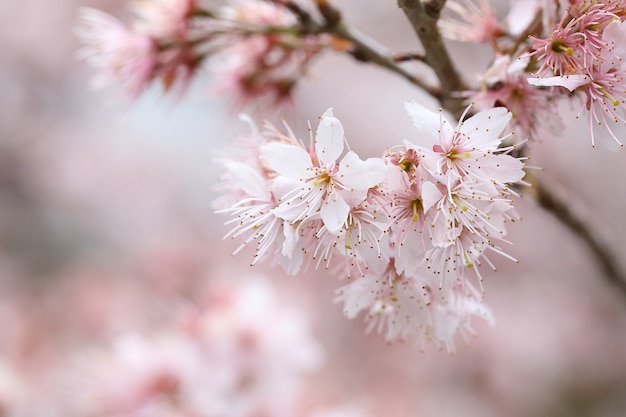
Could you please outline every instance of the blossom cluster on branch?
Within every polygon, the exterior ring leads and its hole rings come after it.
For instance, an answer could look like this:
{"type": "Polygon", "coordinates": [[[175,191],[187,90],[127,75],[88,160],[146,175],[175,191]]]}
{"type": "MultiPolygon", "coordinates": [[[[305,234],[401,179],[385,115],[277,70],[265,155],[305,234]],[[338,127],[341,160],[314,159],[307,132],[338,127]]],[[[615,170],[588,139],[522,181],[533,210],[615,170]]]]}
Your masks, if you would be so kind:
{"type": "Polygon", "coordinates": [[[265,260],[283,267],[287,273],[296,274],[308,266],[323,267],[352,280],[338,291],[337,300],[344,303],[346,316],[353,317],[365,309],[371,327],[383,332],[386,340],[412,340],[422,347],[429,338],[454,352],[454,335],[458,329],[471,333],[469,318],[474,315],[493,321],[491,313],[482,302],[482,294],[467,276],[469,271],[475,271],[482,291],[482,279],[478,268],[483,262],[492,265],[487,255],[491,252],[506,255],[498,244],[505,241],[507,223],[517,219],[510,186],[524,177],[523,163],[508,153],[516,147],[502,147],[502,132],[512,116],[505,108],[496,108],[479,113],[455,125],[442,116],[412,102],[405,106],[416,127],[416,143],[407,141],[386,151],[383,157],[363,160],[353,151],[344,152],[344,128],[329,108],[321,117],[315,134],[307,147],[287,128],[287,134],[268,124],[261,134],[255,128],[245,144],[246,154],[224,160],[225,175],[221,186],[227,193],[221,212],[231,215],[229,236],[242,240],[240,249],[249,244],[257,246],[252,264],[265,260]]]}
{"type": "Polygon", "coordinates": [[[265,261],[295,275],[310,266],[331,270],[333,274],[350,280],[338,290],[336,300],[343,303],[348,318],[366,311],[369,329],[384,334],[385,340],[411,340],[422,348],[429,339],[453,352],[455,333],[472,334],[470,318],[477,315],[492,324],[494,316],[484,302],[480,265],[493,266],[489,256],[492,252],[512,259],[504,250],[508,224],[520,218],[514,207],[515,185],[533,185],[539,202],[584,238],[616,283],[622,281],[610,255],[604,256],[595,236],[535,178],[524,180],[528,142],[547,138],[561,130],[557,104],[560,99],[583,99],[580,114],[588,112],[591,141],[621,146],[625,104],[626,2],[622,0],[515,1],[507,19],[501,22],[487,0],[437,1],[398,0],[421,41],[425,53],[392,53],[350,26],[329,1],[245,0],[226,2],[218,7],[204,7],[199,0],[138,0],[132,3],[135,19],[129,27],[100,11],[84,8],[77,33],[85,44],[78,55],[101,71],[97,84],[121,83],[133,99],[157,79],[169,90],[176,82],[184,87],[204,62],[215,77],[215,89],[235,96],[239,107],[288,101],[314,58],[330,50],[385,68],[435,97],[459,121],[451,122],[444,112],[435,113],[412,101],[405,106],[416,127],[413,139],[381,152],[382,157],[363,160],[346,146],[343,125],[328,108],[307,145],[286,126],[284,131],[268,123],[260,132],[250,119],[252,133],[238,144],[237,155],[221,158],[224,169],[217,211],[230,216],[228,236],[240,241],[239,249],[255,246],[253,264],[265,261]],[[491,45],[493,58],[475,85],[467,85],[455,69],[441,36],[460,41],[491,45]],[[439,81],[430,85],[403,65],[414,59],[433,70],[439,81]]]}

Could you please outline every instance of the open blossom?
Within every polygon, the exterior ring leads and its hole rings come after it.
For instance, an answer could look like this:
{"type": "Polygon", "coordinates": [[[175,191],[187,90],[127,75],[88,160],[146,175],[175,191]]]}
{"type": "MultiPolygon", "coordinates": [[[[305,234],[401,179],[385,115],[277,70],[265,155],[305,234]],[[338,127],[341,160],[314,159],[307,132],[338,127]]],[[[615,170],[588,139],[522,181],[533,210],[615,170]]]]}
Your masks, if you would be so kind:
{"type": "MultiPolygon", "coordinates": [[[[592,146],[595,146],[597,128],[602,127],[608,134],[608,139],[605,143],[610,147],[615,145],[624,146],[616,132],[616,128],[626,123],[626,119],[624,115],[624,103],[626,103],[626,67],[623,62],[626,57],[626,49],[624,45],[626,38],[626,24],[619,21],[614,21],[605,27],[601,36],[605,46],[594,58],[594,62],[579,73],[541,78],[529,78],[528,83],[537,86],[563,87],[570,91],[584,95],[582,112],[586,110],[589,114],[589,118],[592,146]]],[[[599,134],[600,138],[604,139],[607,135],[599,134]]]]}
{"type": "MultiPolygon", "coordinates": [[[[501,148],[502,132],[511,117],[510,113],[502,107],[479,112],[466,120],[459,122],[455,128],[442,115],[430,111],[415,103],[408,103],[406,107],[418,131],[418,137],[425,146],[411,145],[420,156],[419,163],[431,178],[427,183],[428,199],[421,198],[422,206],[426,200],[429,210],[428,221],[429,245],[425,247],[425,264],[440,280],[439,285],[446,293],[452,285],[465,285],[465,270],[480,264],[479,259],[485,259],[484,252],[489,248],[504,254],[495,244],[506,235],[505,223],[518,218],[512,204],[510,185],[521,180],[524,176],[523,163],[507,153],[507,148],[501,148]]],[[[481,274],[475,269],[479,279],[481,274]]]]}
{"type": "Polygon", "coordinates": [[[328,109],[322,116],[313,142],[314,146],[310,153],[302,147],[280,143],[271,143],[262,147],[263,156],[271,168],[280,175],[275,181],[279,181],[283,190],[288,190],[281,195],[278,207],[273,211],[277,216],[289,221],[292,225],[301,222],[318,213],[329,233],[337,233],[348,219],[351,205],[358,204],[365,200],[368,190],[385,179],[387,167],[381,159],[373,157],[363,162],[353,151],[349,151],[338,161],[344,150],[344,130],[339,120],[334,117],[332,109],[328,109]]]}
{"type": "Polygon", "coordinates": [[[355,318],[365,310],[368,323],[367,331],[382,334],[386,341],[391,342],[398,340],[412,342],[422,350],[429,341],[453,354],[456,350],[455,338],[459,332],[466,342],[468,337],[474,334],[471,324],[471,317],[480,317],[490,325],[494,324],[493,312],[480,300],[480,296],[474,289],[462,288],[453,288],[447,293],[445,298],[438,297],[427,279],[414,277],[410,278],[397,274],[391,263],[383,276],[369,275],[358,278],[338,289],[335,301],[343,303],[345,315],[349,318],[355,318]]]}
{"type": "MultiPolygon", "coordinates": [[[[114,17],[95,9],[82,8],[76,34],[84,45],[78,52],[78,58],[84,60],[99,71],[94,80],[94,86],[98,88],[113,85],[121,85],[131,99],[135,99],[155,81],[160,80],[165,90],[170,90],[176,83],[185,89],[199,65],[202,53],[196,50],[183,39],[178,39],[182,32],[170,33],[161,28],[154,32],[143,27],[146,21],[140,20],[136,22],[137,29],[128,28],[114,17]]],[[[148,24],[148,28],[154,28],[153,24],[148,24]]]]}
{"type": "Polygon", "coordinates": [[[529,76],[526,69],[530,61],[529,57],[514,59],[507,55],[498,55],[490,68],[481,76],[480,85],[476,90],[465,91],[463,95],[473,104],[477,110],[486,110],[496,107],[503,107],[511,112],[511,119],[507,127],[508,131],[513,131],[522,139],[538,139],[549,133],[555,133],[561,130],[560,118],[554,107],[553,98],[549,91],[538,89],[528,83],[529,76]]]}
{"type": "Polygon", "coordinates": [[[310,148],[306,149],[291,132],[286,136],[270,125],[259,139],[258,159],[256,163],[228,160],[224,161],[228,194],[235,194],[234,203],[219,211],[233,217],[227,224],[233,226],[227,236],[243,239],[242,247],[255,241],[257,245],[254,263],[267,258],[282,265],[289,273],[295,273],[309,262],[324,263],[328,268],[336,251],[350,253],[356,260],[353,266],[359,267],[367,252],[372,251],[378,258],[383,256],[378,241],[384,230],[384,212],[376,213],[380,204],[368,198],[370,190],[384,180],[388,168],[380,158],[373,158],[363,161],[351,150],[339,160],[344,150],[344,129],[330,108],[323,115],[310,148]]]}

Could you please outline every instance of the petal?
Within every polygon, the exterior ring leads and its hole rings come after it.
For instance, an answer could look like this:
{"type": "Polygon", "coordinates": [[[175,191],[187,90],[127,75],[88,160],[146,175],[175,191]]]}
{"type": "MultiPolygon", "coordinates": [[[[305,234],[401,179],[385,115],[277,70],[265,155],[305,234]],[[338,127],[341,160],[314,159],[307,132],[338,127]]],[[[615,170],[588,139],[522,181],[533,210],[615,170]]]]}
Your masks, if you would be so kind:
{"type": "Polygon", "coordinates": [[[320,215],[326,227],[331,234],[336,234],[342,227],[346,221],[350,210],[349,205],[344,200],[342,196],[336,192],[327,195],[326,199],[322,205],[320,212],[320,215]]]}
{"type": "Polygon", "coordinates": [[[332,108],[329,108],[322,116],[317,130],[314,144],[317,156],[321,166],[328,167],[333,166],[343,151],[344,145],[344,130],[340,121],[333,116],[332,108]]]}
{"type": "Polygon", "coordinates": [[[350,188],[354,191],[359,190],[367,190],[381,183],[387,177],[388,167],[382,159],[378,158],[370,158],[365,161],[360,160],[357,154],[350,150],[341,161],[338,172],[334,176],[338,182],[350,188]]]}
{"type": "Polygon", "coordinates": [[[269,200],[269,194],[268,185],[259,172],[258,172],[249,166],[240,162],[226,162],[225,167],[237,186],[247,194],[250,196],[266,200],[269,200]]]}
{"type": "Polygon", "coordinates": [[[573,91],[577,88],[583,85],[587,84],[591,81],[589,77],[585,75],[576,74],[574,75],[558,76],[543,78],[528,78],[527,80],[529,84],[537,86],[561,86],[566,88],[570,91],[573,91]]]}
{"type": "Polygon", "coordinates": [[[464,134],[475,148],[491,147],[496,148],[500,143],[500,135],[511,119],[512,115],[505,107],[496,107],[478,113],[461,123],[460,132],[464,134]]]}
{"type": "Polygon", "coordinates": [[[530,25],[535,18],[540,8],[539,2],[535,0],[518,0],[513,2],[513,3],[506,19],[509,33],[516,36],[521,35],[530,25]]]}
{"type": "Polygon", "coordinates": [[[622,59],[626,57],[626,23],[616,20],[607,25],[603,32],[602,39],[608,43],[608,46],[612,53],[618,57],[622,58],[622,59]]]}
{"type": "Polygon", "coordinates": [[[419,144],[428,147],[439,143],[439,138],[438,133],[441,129],[444,137],[448,138],[452,136],[453,130],[449,122],[442,117],[441,113],[435,113],[415,102],[408,102],[404,104],[406,110],[418,131],[417,134],[419,144]]]}
{"type": "Polygon", "coordinates": [[[314,167],[310,156],[302,147],[275,142],[266,145],[261,148],[262,155],[265,159],[270,167],[279,174],[286,177],[294,179],[302,180],[312,175],[310,168],[314,167]]]}
{"type": "Polygon", "coordinates": [[[286,221],[283,225],[283,233],[285,239],[282,246],[282,255],[288,258],[291,258],[293,254],[297,244],[299,240],[299,235],[297,231],[297,227],[289,224],[288,225],[286,221]]]}
{"type": "Polygon", "coordinates": [[[438,202],[444,195],[437,187],[435,184],[429,181],[425,181],[421,187],[421,191],[422,203],[423,211],[426,212],[438,202]]]}

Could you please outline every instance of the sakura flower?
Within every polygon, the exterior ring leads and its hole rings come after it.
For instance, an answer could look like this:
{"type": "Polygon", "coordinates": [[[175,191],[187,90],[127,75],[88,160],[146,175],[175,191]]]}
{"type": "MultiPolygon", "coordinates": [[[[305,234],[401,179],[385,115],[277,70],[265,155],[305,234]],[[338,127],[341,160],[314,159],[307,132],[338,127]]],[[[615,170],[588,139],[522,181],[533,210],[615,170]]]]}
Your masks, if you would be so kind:
{"type": "Polygon", "coordinates": [[[465,180],[458,183],[455,187],[451,188],[437,204],[429,229],[432,246],[425,255],[426,266],[435,276],[439,277],[439,287],[444,289],[444,294],[453,284],[466,285],[466,270],[473,268],[482,290],[482,277],[478,267],[483,259],[490,266],[495,269],[485,252],[490,250],[514,261],[517,261],[497,246],[498,242],[510,243],[504,239],[507,233],[506,223],[518,221],[519,217],[513,206],[512,200],[505,197],[506,193],[492,195],[493,189],[485,183],[479,184],[465,180]]]}
{"type": "Polygon", "coordinates": [[[100,71],[93,81],[94,88],[100,88],[110,85],[121,84],[131,97],[135,98],[145,90],[154,77],[157,64],[157,46],[151,37],[130,31],[117,19],[101,11],[90,8],[81,8],[79,18],[79,24],[75,32],[84,45],[77,53],[78,58],[83,60],[100,71]]]}
{"type": "MultiPolygon", "coordinates": [[[[610,136],[609,141],[605,143],[610,147],[616,145],[623,146],[615,130],[620,125],[625,124],[624,107],[626,100],[626,68],[623,63],[623,59],[626,55],[626,50],[623,46],[626,39],[626,23],[615,21],[605,27],[602,38],[606,46],[597,57],[597,61],[592,64],[581,73],[542,78],[529,78],[528,82],[533,85],[540,86],[561,86],[572,92],[582,93],[585,97],[581,112],[585,110],[589,113],[589,121],[592,146],[595,146],[596,138],[596,128],[602,126],[610,136]]],[[[604,134],[599,137],[604,140],[604,134]]]]}
{"type": "Polygon", "coordinates": [[[507,149],[499,147],[503,139],[500,135],[511,119],[511,113],[504,108],[498,107],[480,112],[464,121],[460,121],[455,128],[440,114],[434,113],[413,102],[404,105],[418,130],[420,140],[432,142],[432,150],[424,147],[417,147],[425,156],[421,163],[432,175],[449,186],[459,179],[465,177],[469,177],[480,182],[489,181],[499,188],[503,188],[507,183],[519,181],[524,175],[521,161],[502,153],[507,149]]]}
{"type": "Polygon", "coordinates": [[[411,341],[423,350],[429,341],[451,353],[456,352],[455,337],[459,332],[467,342],[467,336],[474,334],[470,322],[473,315],[484,319],[489,325],[493,325],[493,316],[490,309],[482,303],[474,290],[452,288],[444,298],[436,297],[430,287],[429,281],[418,277],[408,278],[395,272],[392,263],[388,271],[381,277],[369,275],[356,279],[337,290],[335,301],[344,303],[344,314],[351,319],[356,317],[362,311],[367,311],[368,332],[375,331],[384,335],[385,340],[392,342],[397,340],[404,341],[411,341]]]}
{"type": "Polygon", "coordinates": [[[409,276],[413,276],[421,265],[417,260],[423,259],[428,246],[424,232],[424,225],[427,224],[432,213],[431,207],[442,198],[443,194],[434,183],[435,179],[431,178],[420,163],[421,158],[416,150],[408,144],[394,151],[389,158],[390,163],[395,166],[390,167],[388,176],[382,187],[390,201],[390,205],[388,209],[390,221],[389,226],[390,242],[397,272],[409,276]]]}
{"type": "Polygon", "coordinates": [[[233,218],[225,224],[234,226],[225,237],[239,238],[244,237],[243,242],[234,253],[235,254],[252,242],[256,240],[257,247],[252,266],[268,256],[276,256],[274,250],[276,243],[283,240],[283,220],[275,216],[272,211],[277,205],[266,182],[259,173],[247,165],[237,162],[227,162],[224,167],[233,180],[232,186],[240,187],[246,196],[229,208],[216,211],[220,213],[230,214],[233,218]]]}
{"type": "Polygon", "coordinates": [[[480,87],[474,91],[467,91],[462,94],[475,105],[476,110],[486,110],[496,107],[504,107],[510,111],[512,116],[506,130],[516,132],[524,139],[528,138],[532,139],[539,138],[551,133],[556,133],[562,130],[559,116],[553,104],[553,96],[547,91],[541,90],[529,85],[527,80],[529,76],[526,71],[530,61],[529,57],[514,59],[507,55],[501,55],[496,57],[493,64],[482,76],[480,80],[480,87]]]}
{"type": "Polygon", "coordinates": [[[365,200],[368,190],[382,181],[386,177],[387,167],[380,158],[370,158],[365,161],[360,160],[356,153],[350,151],[338,162],[344,148],[344,130],[339,120],[334,117],[332,109],[328,109],[322,116],[313,142],[314,148],[310,154],[302,147],[280,143],[269,143],[262,148],[263,157],[271,168],[278,173],[279,177],[276,181],[282,181],[282,187],[290,189],[280,197],[278,208],[274,209],[275,215],[294,224],[305,220],[318,213],[329,233],[337,233],[348,219],[350,204],[357,204],[365,200]]]}

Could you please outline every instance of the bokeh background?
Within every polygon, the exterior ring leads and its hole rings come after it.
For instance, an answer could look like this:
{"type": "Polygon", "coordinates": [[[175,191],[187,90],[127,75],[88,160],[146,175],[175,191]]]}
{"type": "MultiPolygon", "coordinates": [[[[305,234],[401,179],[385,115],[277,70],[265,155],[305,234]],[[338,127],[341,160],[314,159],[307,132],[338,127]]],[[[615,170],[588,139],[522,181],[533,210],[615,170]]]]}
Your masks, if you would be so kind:
{"type": "MultiPolygon", "coordinates": [[[[111,90],[93,92],[87,86],[93,71],[73,59],[78,44],[71,32],[79,6],[98,7],[124,17],[123,0],[0,0],[0,353],[0,416],[60,416],[73,395],[60,384],[74,360],[88,350],[107,348],[121,334],[155,332],[177,320],[183,305],[200,304],[217,283],[242,281],[262,273],[275,285],[280,301],[303,309],[324,352],[324,364],[307,377],[302,408],[352,404],[369,416],[506,417],[626,416],[626,295],[611,287],[580,240],[526,196],[517,201],[523,221],[510,227],[511,253],[520,263],[496,258],[498,272],[484,271],[487,301],[498,319],[493,329],[476,322],[478,336],[452,356],[432,348],[422,353],[410,344],[386,344],[375,334],[365,335],[362,319],[348,321],[332,300],[339,279],[320,271],[293,278],[264,267],[247,267],[251,253],[229,256],[237,244],[223,239],[225,219],[212,212],[213,190],[220,173],[214,159],[245,126],[239,122],[228,98],[209,95],[207,74],[201,74],[185,97],[169,97],[154,89],[129,107],[111,90]]],[[[387,147],[412,138],[412,124],[402,108],[406,100],[418,100],[435,110],[436,104],[397,76],[342,56],[323,56],[296,91],[294,110],[284,113],[293,129],[306,138],[306,124],[331,106],[344,125],[348,142],[362,156],[378,156],[387,147]]],[[[543,168],[542,178],[569,194],[571,205],[602,235],[626,269],[626,151],[614,153],[590,146],[585,122],[574,118],[576,108],[563,104],[564,133],[532,144],[532,164],[543,168]]],[[[394,1],[336,0],[348,21],[397,52],[420,48],[394,1]]],[[[473,45],[451,44],[455,59],[470,82],[489,65],[489,51],[473,45]]]]}

